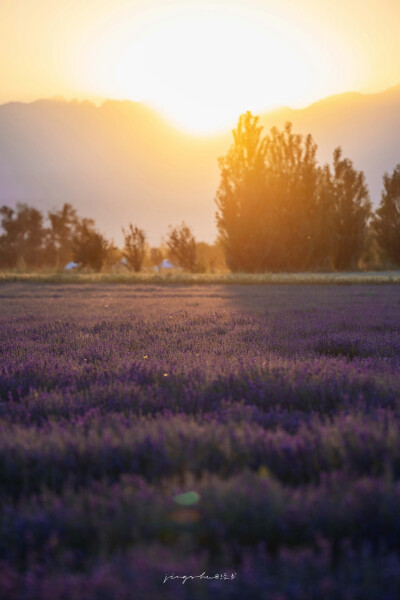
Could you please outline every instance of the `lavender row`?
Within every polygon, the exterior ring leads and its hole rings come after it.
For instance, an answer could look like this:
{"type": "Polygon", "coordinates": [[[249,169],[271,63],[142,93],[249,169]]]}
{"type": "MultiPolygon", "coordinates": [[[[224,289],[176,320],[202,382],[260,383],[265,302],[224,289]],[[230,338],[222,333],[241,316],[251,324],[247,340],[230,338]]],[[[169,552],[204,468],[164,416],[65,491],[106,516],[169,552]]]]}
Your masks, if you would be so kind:
{"type": "Polygon", "coordinates": [[[84,362],[79,367],[41,360],[29,359],[20,368],[4,366],[0,375],[0,418],[4,422],[39,425],[53,419],[75,419],[95,410],[101,414],[116,413],[143,415],[156,413],[167,409],[171,412],[200,415],[210,412],[220,413],[224,404],[242,402],[256,410],[262,422],[269,424],[263,413],[289,412],[296,413],[306,421],[309,414],[331,414],[339,410],[357,408],[397,407],[400,399],[400,378],[394,366],[378,360],[350,361],[343,357],[331,358],[289,359],[271,355],[259,358],[232,360],[228,374],[224,361],[213,360],[213,365],[190,364],[185,366],[172,365],[166,361],[150,361],[147,356],[140,362],[121,364],[116,371],[106,369],[104,365],[91,366],[84,362]]]}
{"type": "Polygon", "coordinates": [[[0,443],[0,467],[2,474],[2,494],[18,495],[36,493],[43,485],[55,490],[61,490],[65,484],[83,486],[93,480],[116,480],[122,473],[133,473],[141,475],[150,481],[159,481],[170,476],[183,476],[189,471],[199,478],[208,471],[227,476],[246,468],[255,470],[264,465],[282,482],[295,485],[319,481],[321,474],[340,469],[356,474],[379,475],[389,468],[395,478],[400,477],[400,420],[397,412],[376,409],[372,414],[359,413],[341,415],[324,424],[316,417],[293,434],[280,429],[268,431],[255,422],[235,422],[219,423],[211,420],[199,422],[188,416],[165,416],[131,419],[118,415],[89,419],[78,422],[55,423],[41,429],[17,426],[2,428],[0,443]]]}
{"type": "Polygon", "coordinates": [[[316,549],[283,550],[278,557],[272,557],[262,545],[256,551],[244,550],[243,561],[239,569],[227,559],[222,563],[210,563],[202,556],[189,556],[184,551],[176,552],[151,545],[106,559],[96,561],[84,572],[72,572],[67,570],[50,572],[45,570],[41,564],[33,564],[29,570],[22,574],[9,563],[0,562],[0,588],[2,600],[116,600],[153,600],[242,600],[247,597],[256,600],[350,600],[397,600],[400,594],[400,560],[395,552],[381,557],[372,556],[367,546],[361,554],[354,554],[351,549],[346,550],[340,563],[332,571],[329,544],[316,549]],[[183,581],[189,575],[195,578],[183,581]],[[175,578],[166,580],[167,575],[175,578]]]}
{"type": "Polygon", "coordinates": [[[372,478],[351,479],[344,472],[324,477],[319,486],[305,486],[295,490],[276,481],[264,467],[257,473],[246,472],[233,478],[222,480],[214,476],[199,481],[192,479],[183,484],[165,482],[162,487],[152,486],[136,476],[126,476],[112,485],[99,482],[77,492],[69,486],[61,497],[47,491],[16,504],[4,503],[0,519],[0,560],[10,560],[23,571],[39,558],[46,567],[79,570],[95,556],[105,558],[150,541],[176,547],[185,540],[193,552],[204,552],[215,561],[228,549],[240,565],[245,548],[263,543],[270,554],[276,556],[282,548],[318,548],[322,539],[329,544],[332,565],[339,563],[346,547],[359,554],[367,547],[377,556],[400,551],[400,524],[398,518],[398,508],[400,500],[400,485],[388,476],[383,480],[372,478]]]}

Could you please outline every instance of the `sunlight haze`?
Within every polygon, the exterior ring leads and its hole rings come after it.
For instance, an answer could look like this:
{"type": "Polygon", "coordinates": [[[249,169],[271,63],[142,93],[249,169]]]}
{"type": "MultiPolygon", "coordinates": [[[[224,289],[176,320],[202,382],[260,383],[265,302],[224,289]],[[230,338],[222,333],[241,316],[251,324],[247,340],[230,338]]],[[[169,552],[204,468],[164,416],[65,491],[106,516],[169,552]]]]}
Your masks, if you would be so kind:
{"type": "Polygon", "coordinates": [[[99,100],[107,98],[143,101],[158,110],[172,123],[189,132],[202,135],[217,132],[234,125],[240,113],[248,109],[259,112],[283,105],[301,107],[328,95],[348,91],[379,91],[400,81],[400,43],[393,24],[400,19],[400,4],[394,0],[360,0],[331,2],[312,0],[254,1],[184,1],[71,0],[67,3],[53,0],[2,0],[0,7],[0,73],[2,82],[0,102],[32,100],[59,95],[99,100]]]}

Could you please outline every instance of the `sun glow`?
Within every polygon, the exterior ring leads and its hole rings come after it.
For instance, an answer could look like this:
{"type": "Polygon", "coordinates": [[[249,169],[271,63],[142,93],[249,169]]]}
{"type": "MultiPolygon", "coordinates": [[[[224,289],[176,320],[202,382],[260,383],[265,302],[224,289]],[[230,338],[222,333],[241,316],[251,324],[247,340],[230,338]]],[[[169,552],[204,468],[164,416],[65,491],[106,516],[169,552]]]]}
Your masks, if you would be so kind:
{"type": "Polygon", "coordinates": [[[140,18],[131,19],[129,12],[117,13],[94,32],[87,41],[82,67],[89,92],[100,96],[144,101],[160,111],[177,125],[195,134],[209,134],[233,125],[240,113],[246,110],[260,111],[287,104],[294,106],[305,104],[329,92],[333,81],[329,44],[325,39],[325,50],[316,52],[317,34],[310,42],[310,32],[276,15],[236,6],[204,2],[200,4],[171,4],[142,12],[140,18]]]}

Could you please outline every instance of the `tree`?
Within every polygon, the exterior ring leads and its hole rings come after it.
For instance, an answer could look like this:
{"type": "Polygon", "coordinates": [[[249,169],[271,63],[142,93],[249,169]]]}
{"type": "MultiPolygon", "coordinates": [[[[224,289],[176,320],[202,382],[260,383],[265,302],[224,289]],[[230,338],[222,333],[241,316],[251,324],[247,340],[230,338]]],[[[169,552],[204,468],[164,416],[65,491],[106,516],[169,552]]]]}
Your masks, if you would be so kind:
{"type": "Polygon", "coordinates": [[[318,259],[317,252],[319,237],[315,231],[315,224],[322,222],[322,196],[319,192],[320,172],[316,160],[317,147],[310,135],[304,137],[293,133],[291,124],[287,122],[282,132],[274,126],[267,137],[262,137],[262,127],[258,125],[258,118],[247,112],[239,118],[238,126],[233,132],[234,142],[226,156],[219,159],[221,177],[216,199],[217,209],[217,223],[229,267],[234,271],[263,271],[267,270],[308,268],[318,259]]]}
{"type": "Polygon", "coordinates": [[[211,245],[205,242],[197,242],[196,246],[197,254],[197,262],[196,271],[210,272],[212,273],[226,271],[226,263],[223,249],[220,244],[216,243],[211,245]]]}
{"type": "Polygon", "coordinates": [[[127,262],[128,268],[132,269],[136,272],[140,272],[145,255],[146,243],[146,237],[144,231],[137,227],[133,228],[132,224],[129,224],[129,229],[127,233],[123,228],[123,233],[125,242],[123,255],[127,262]]]}
{"type": "Polygon", "coordinates": [[[150,259],[153,266],[158,268],[159,269],[163,260],[163,254],[160,248],[154,247],[150,249],[150,259]]]}
{"type": "Polygon", "coordinates": [[[345,270],[351,268],[355,268],[363,250],[368,220],[371,214],[371,205],[368,190],[363,172],[354,169],[352,161],[346,158],[342,159],[342,151],[339,147],[334,150],[333,159],[333,177],[332,181],[333,209],[334,257],[333,257],[334,267],[339,270],[345,270]]]}
{"type": "Polygon", "coordinates": [[[317,147],[311,135],[304,136],[293,133],[291,123],[287,122],[282,130],[273,127],[265,140],[266,188],[266,195],[264,203],[265,221],[268,225],[268,253],[265,257],[264,267],[275,269],[297,270],[313,267],[318,255],[318,248],[319,237],[317,228],[321,227],[323,210],[319,186],[322,180],[322,174],[317,164],[316,155],[317,147]]]}
{"type": "Polygon", "coordinates": [[[0,208],[1,222],[1,226],[4,233],[0,237],[0,266],[4,268],[14,268],[16,265],[18,257],[18,227],[16,218],[14,216],[16,211],[5,205],[0,208]]]}
{"type": "Polygon", "coordinates": [[[72,260],[73,250],[73,242],[76,231],[79,225],[79,220],[76,209],[66,202],[60,210],[52,212],[48,211],[48,219],[50,223],[50,227],[48,231],[48,238],[46,248],[46,255],[47,263],[57,268],[66,264],[72,260]]]}
{"type": "Polygon", "coordinates": [[[238,125],[233,132],[233,143],[226,155],[218,159],[220,170],[220,183],[216,196],[217,211],[216,216],[220,239],[224,247],[228,266],[233,271],[244,271],[257,269],[259,263],[258,256],[260,249],[266,241],[263,230],[267,216],[265,209],[265,155],[266,151],[265,142],[261,137],[262,127],[258,125],[259,118],[253,116],[249,111],[239,117],[238,125]]]}
{"type": "Polygon", "coordinates": [[[113,242],[108,242],[107,250],[105,255],[103,264],[101,269],[107,270],[114,270],[115,268],[119,268],[121,264],[121,260],[123,259],[123,252],[119,248],[115,246],[113,242]]]}
{"type": "Polygon", "coordinates": [[[177,265],[191,272],[194,272],[196,265],[196,241],[189,227],[183,222],[182,222],[181,226],[170,229],[167,240],[167,245],[170,257],[172,261],[176,262],[177,265]]]}
{"type": "Polygon", "coordinates": [[[17,204],[16,210],[6,206],[0,207],[1,223],[1,227],[4,233],[0,237],[0,262],[2,266],[9,268],[13,268],[22,260],[26,266],[33,268],[41,266],[43,262],[44,250],[44,243],[46,231],[43,225],[43,216],[37,209],[24,204],[17,204]]]}
{"type": "Polygon", "coordinates": [[[84,267],[89,267],[96,271],[100,271],[105,261],[110,244],[101,234],[94,229],[94,222],[90,219],[82,219],[79,224],[73,242],[73,260],[78,264],[84,267]]]}
{"type": "Polygon", "coordinates": [[[386,172],[383,177],[384,188],[382,192],[381,201],[374,218],[373,225],[376,232],[378,242],[380,247],[387,255],[394,264],[400,265],[400,164],[396,166],[391,176],[386,172]]]}

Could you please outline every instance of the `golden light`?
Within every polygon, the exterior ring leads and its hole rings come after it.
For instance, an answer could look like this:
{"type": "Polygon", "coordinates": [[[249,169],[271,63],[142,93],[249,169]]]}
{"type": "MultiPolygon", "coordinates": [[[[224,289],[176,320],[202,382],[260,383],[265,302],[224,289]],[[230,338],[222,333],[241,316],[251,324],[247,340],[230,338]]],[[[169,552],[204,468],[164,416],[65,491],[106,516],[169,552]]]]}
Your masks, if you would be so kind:
{"type": "Polygon", "coordinates": [[[316,50],[318,35],[292,22],[275,14],[229,3],[203,3],[171,3],[143,11],[133,19],[128,10],[116,13],[93,32],[87,40],[84,56],[82,79],[87,82],[87,93],[108,97],[144,101],[160,111],[177,125],[195,134],[209,134],[233,125],[242,111],[249,110],[256,112],[287,104],[294,106],[307,103],[330,92],[330,88],[337,83],[335,68],[330,57],[331,49],[327,40],[316,50]]]}

